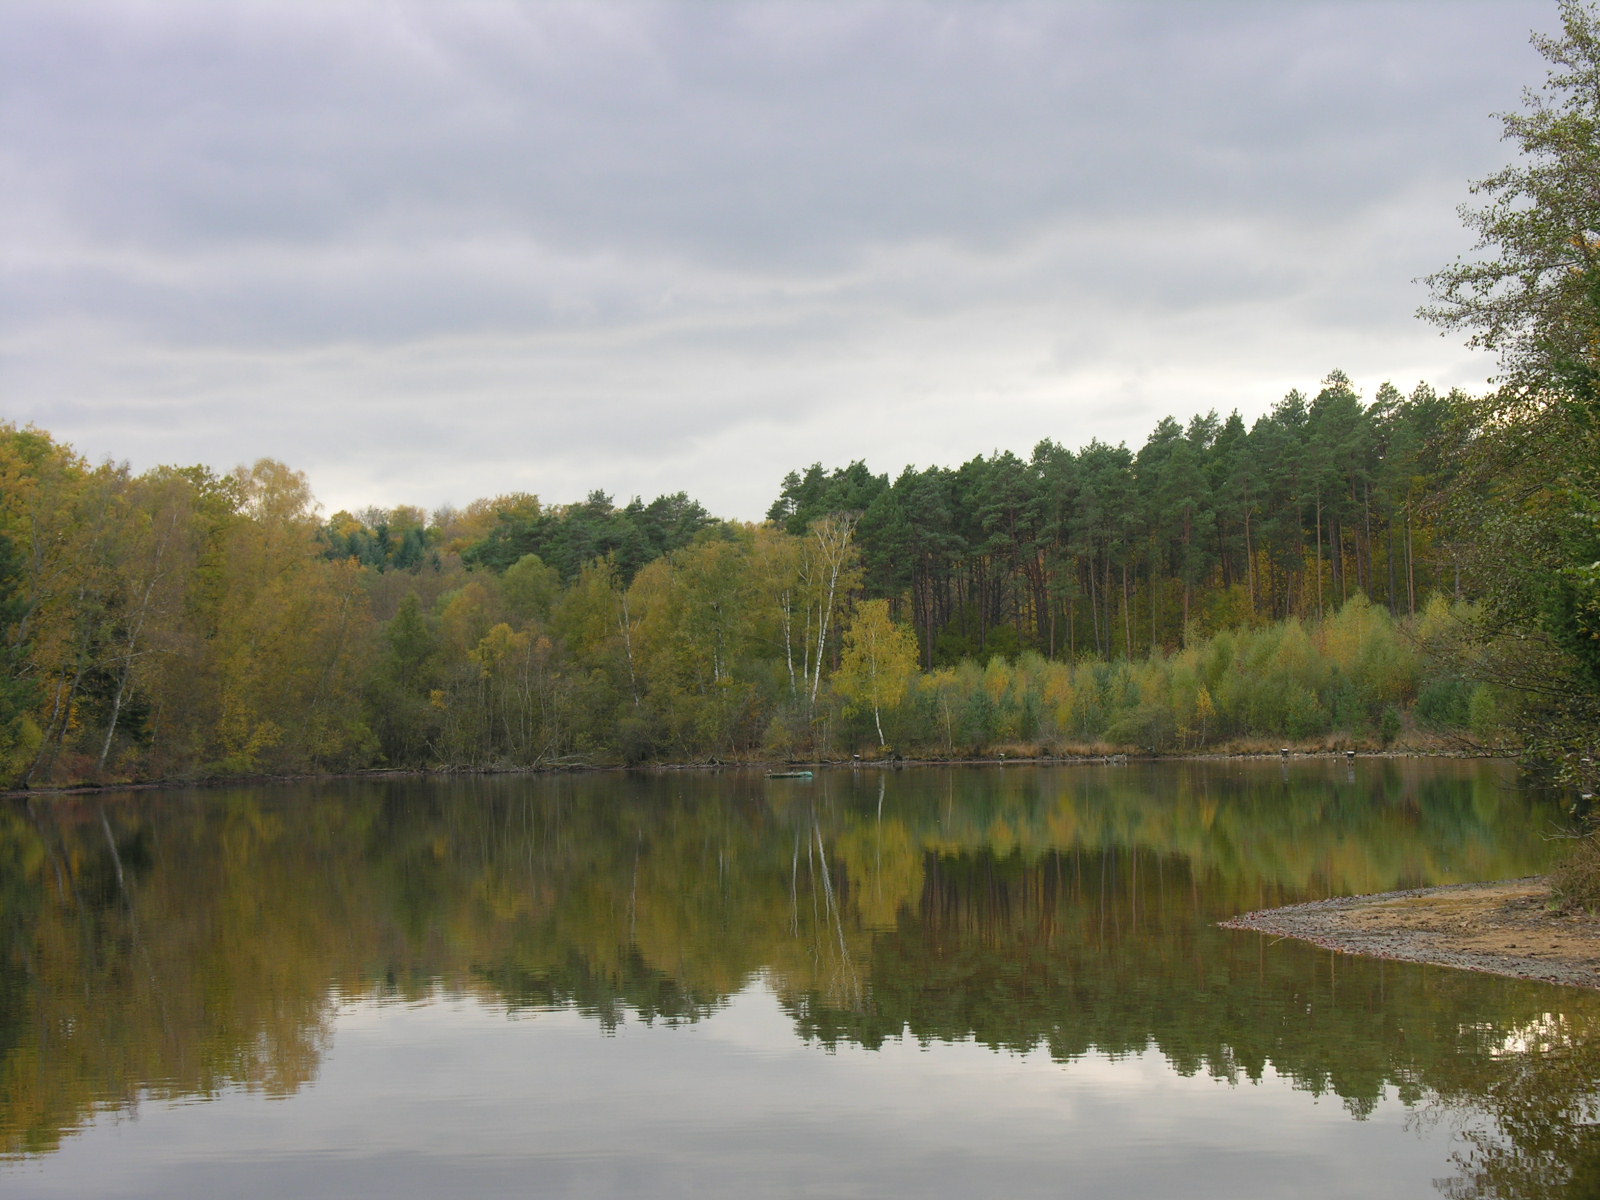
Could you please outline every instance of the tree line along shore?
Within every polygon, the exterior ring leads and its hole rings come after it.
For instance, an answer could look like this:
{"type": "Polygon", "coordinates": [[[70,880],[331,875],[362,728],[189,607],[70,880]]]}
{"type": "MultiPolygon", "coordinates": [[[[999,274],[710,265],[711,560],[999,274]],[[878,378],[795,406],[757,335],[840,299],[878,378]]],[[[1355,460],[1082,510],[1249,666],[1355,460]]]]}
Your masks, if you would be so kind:
{"type": "Polygon", "coordinates": [[[1237,416],[1161,422],[1138,452],[1094,442],[1075,453],[1045,441],[1026,460],[1008,452],[887,478],[859,464],[791,473],[764,523],[717,520],[684,494],[618,506],[602,494],[559,507],[520,493],[429,514],[411,507],[320,516],[304,475],[269,459],[221,475],[201,465],[134,472],[114,462],[92,464],[42,430],[0,425],[0,619],[6,661],[0,720],[3,781],[10,787],[328,771],[909,756],[936,758],[1214,750],[1514,744],[1520,695],[1487,671],[1461,545],[1451,537],[1444,498],[1458,485],[1448,445],[1468,429],[1468,398],[1383,386],[1370,404],[1336,371],[1310,399],[1294,392],[1248,429],[1237,416]]]}

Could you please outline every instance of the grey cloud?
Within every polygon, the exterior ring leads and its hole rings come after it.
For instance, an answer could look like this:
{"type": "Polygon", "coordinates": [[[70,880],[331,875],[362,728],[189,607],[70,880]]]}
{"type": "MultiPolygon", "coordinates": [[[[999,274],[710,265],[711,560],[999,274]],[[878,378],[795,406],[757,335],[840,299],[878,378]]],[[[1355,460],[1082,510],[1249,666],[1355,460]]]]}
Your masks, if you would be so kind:
{"type": "MultiPolygon", "coordinates": [[[[1227,210],[1287,187],[1302,207],[1335,205],[1418,147],[1414,139],[1383,135],[1399,104],[1416,120],[1450,100],[1454,71],[1436,66],[1375,88],[1342,12],[1377,13],[1359,6],[1295,8],[1264,40],[1259,8],[1172,4],[1110,9],[1045,6],[992,18],[993,6],[885,5],[849,21],[830,6],[608,6],[596,20],[585,6],[259,9],[244,23],[222,8],[127,10],[119,21],[95,11],[11,43],[15,100],[60,116],[37,127],[35,147],[72,143],[63,199],[96,231],[129,230],[181,243],[206,236],[311,245],[391,224],[397,232],[510,228],[562,246],[690,246],[697,255],[739,263],[827,261],[877,238],[1025,236],[1063,213],[1164,212],[1180,192],[1188,210],[1227,210]]],[[[1394,39],[1450,28],[1425,6],[1420,16],[1388,18],[1394,39]]]]}
{"type": "Polygon", "coordinates": [[[1469,180],[1504,161],[1491,119],[1541,73],[1526,31],[1554,20],[1544,3],[773,4],[633,3],[12,3],[0,9],[0,219],[17,237],[0,262],[0,376],[11,416],[34,420],[96,452],[229,463],[267,452],[307,468],[322,491],[375,481],[420,504],[527,486],[562,500],[597,484],[621,493],[684,487],[737,516],[759,513],[786,466],[870,456],[878,467],[957,459],[1038,436],[1142,438],[1153,414],[1187,415],[1198,397],[1269,406],[1292,376],[1307,385],[1329,368],[1474,372],[1480,365],[1409,320],[1421,294],[1409,282],[1465,248],[1452,211],[1469,180]]]}

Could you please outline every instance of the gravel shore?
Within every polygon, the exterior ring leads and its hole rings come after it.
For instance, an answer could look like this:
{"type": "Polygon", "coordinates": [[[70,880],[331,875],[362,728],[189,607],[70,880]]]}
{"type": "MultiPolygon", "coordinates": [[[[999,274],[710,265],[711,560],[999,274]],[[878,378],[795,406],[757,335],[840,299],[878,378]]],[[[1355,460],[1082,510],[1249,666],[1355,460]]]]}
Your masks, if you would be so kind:
{"type": "Polygon", "coordinates": [[[1466,884],[1324,900],[1249,913],[1221,923],[1221,927],[1301,940],[1339,952],[1452,967],[1579,987],[1600,988],[1600,915],[1563,914],[1552,911],[1548,883],[1542,876],[1486,884],[1466,884]]]}

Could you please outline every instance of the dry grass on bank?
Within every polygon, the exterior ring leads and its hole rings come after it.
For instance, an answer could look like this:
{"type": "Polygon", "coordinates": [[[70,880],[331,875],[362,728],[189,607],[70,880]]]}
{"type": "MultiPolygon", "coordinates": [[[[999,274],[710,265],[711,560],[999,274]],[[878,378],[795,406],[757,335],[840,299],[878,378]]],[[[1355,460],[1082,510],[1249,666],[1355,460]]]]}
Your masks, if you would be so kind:
{"type": "Polygon", "coordinates": [[[1550,874],[1551,896],[1562,912],[1600,912],[1600,831],[1592,827],[1589,833],[1571,839],[1570,849],[1562,861],[1550,874]]]}

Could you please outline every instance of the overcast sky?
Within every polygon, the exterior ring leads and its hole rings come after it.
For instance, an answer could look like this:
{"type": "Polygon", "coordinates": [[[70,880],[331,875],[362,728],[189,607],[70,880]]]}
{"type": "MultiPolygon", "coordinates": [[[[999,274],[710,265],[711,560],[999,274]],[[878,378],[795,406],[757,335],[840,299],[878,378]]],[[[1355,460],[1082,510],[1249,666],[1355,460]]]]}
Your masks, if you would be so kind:
{"type": "Polygon", "coordinates": [[[1545,71],[1527,36],[1559,27],[1554,2],[966,3],[539,3],[408,0],[0,1],[0,417],[45,428],[89,458],[229,467],[268,455],[306,472],[326,510],[407,503],[430,508],[518,490],[567,503],[599,487],[623,500],[685,490],[720,516],[760,518],[790,468],[863,460],[880,473],[1093,438],[1139,446],[1162,416],[1237,409],[1249,420],[1340,367],[1369,399],[1382,381],[1482,388],[1494,365],[1415,319],[1423,276],[1471,249],[1456,215],[1470,182],[1510,160],[1497,121],[1545,71]]]}

